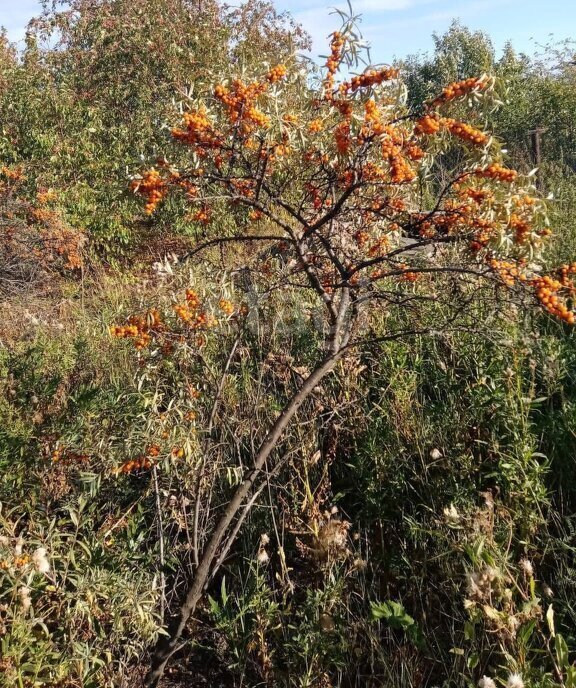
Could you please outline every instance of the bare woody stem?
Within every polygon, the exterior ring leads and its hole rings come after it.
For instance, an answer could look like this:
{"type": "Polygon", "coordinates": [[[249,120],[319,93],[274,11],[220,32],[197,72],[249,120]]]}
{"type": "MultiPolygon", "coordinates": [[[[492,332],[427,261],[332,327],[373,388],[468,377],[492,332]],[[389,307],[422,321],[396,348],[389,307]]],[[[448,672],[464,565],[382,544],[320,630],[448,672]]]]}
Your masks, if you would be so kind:
{"type": "Polygon", "coordinates": [[[243,504],[250,494],[268,459],[300,407],[308,398],[321,381],[332,371],[339,359],[343,356],[348,338],[350,325],[346,326],[342,323],[344,331],[334,332],[329,352],[318,364],[287,403],[265,437],[256,454],[252,470],[237,489],[216,527],[203,553],[177,617],[169,629],[167,637],[162,637],[158,642],[152,657],[151,667],[144,681],[145,688],[155,688],[163,675],[167,662],[177,649],[188,620],[194,613],[219,558],[219,550],[230,526],[242,508],[243,504]],[[334,340],[340,344],[336,349],[333,345],[334,340]]]}

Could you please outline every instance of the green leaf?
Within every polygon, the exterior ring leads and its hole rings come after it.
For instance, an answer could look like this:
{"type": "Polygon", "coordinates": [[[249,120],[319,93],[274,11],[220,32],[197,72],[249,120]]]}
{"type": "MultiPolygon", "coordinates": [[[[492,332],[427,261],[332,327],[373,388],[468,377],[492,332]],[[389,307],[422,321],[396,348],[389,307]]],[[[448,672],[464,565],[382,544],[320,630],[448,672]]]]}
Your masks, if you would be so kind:
{"type": "Polygon", "coordinates": [[[467,665],[469,669],[473,669],[479,664],[480,658],[478,654],[474,653],[468,657],[467,661],[467,665]]]}
{"type": "Polygon", "coordinates": [[[474,640],[476,635],[475,630],[475,626],[472,622],[468,621],[466,621],[464,625],[464,635],[466,640],[472,641],[474,640]]]}
{"type": "Polygon", "coordinates": [[[552,604],[550,604],[546,613],[546,619],[551,636],[554,638],[556,634],[555,633],[554,616],[554,612],[552,604]]]}
{"type": "Polygon", "coordinates": [[[565,688],[576,688],[576,666],[567,666],[565,670],[565,688]]]}
{"type": "Polygon", "coordinates": [[[228,595],[226,589],[226,581],[225,577],[223,577],[221,585],[221,593],[222,607],[225,607],[228,599],[228,595]]]}
{"type": "Polygon", "coordinates": [[[554,643],[557,660],[560,667],[564,669],[569,666],[569,657],[568,648],[566,643],[562,635],[556,634],[554,643]]]}
{"type": "Polygon", "coordinates": [[[212,596],[208,595],[208,599],[210,608],[211,611],[214,616],[218,616],[220,613],[220,607],[218,603],[212,596]]]}
{"type": "Polygon", "coordinates": [[[371,602],[371,614],[373,620],[381,620],[386,622],[390,628],[405,632],[408,640],[414,645],[419,648],[424,648],[425,642],[421,630],[413,618],[405,610],[402,604],[391,600],[383,602],[371,602]]]}
{"type": "Polygon", "coordinates": [[[527,645],[532,635],[536,625],[536,621],[537,620],[533,619],[521,625],[517,633],[517,637],[520,643],[525,646],[527,645]]]}

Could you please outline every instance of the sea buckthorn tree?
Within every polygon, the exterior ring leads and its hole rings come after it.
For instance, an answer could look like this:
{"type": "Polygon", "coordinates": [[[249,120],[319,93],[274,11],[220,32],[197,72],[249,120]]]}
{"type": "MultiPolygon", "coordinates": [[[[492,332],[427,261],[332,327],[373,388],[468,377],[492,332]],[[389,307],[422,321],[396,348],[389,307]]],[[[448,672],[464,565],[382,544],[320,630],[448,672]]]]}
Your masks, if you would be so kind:
{"type": "MultiPolygon", "coordinates": [[[[331,36],[330,51],[321,80],[309,82],[297,61],[264,68],[260,76],[230,75],[198,90],[171,136],[188,163],[176,165],[165,159],[135,178],[131,188],[146,200],[146,213],[151,214],[172,195],[180,194],[190,208],[190,217],[202,238],[186,256],[196,262],[216,248],[236,247],[227,259],[252,280],[265,280],[268,292],[289,291],[317,303],[322,313],[318,327],[322,340],[315,363],[305,372],[270,426],[258,435],[250,466],[243,470],[240,482],[200,551],[181,606],[155,650],[146,686],[156,686],[209,582],[235,538],[263,481],[283,460],[278,449],[287,430],[320,383],[352,352],[370,345],[409,336],[433,334],[461,325],[461,316],[478,293],[494,296],[494,309],[502,311],[511,300],[532,301],[570,325],[576,320],[572,305],[576,264],[564,265],[547,276],[539,269],[538,256],[549,232],[544,205],[535,193],[532,180],[505,166],[499,144],[487,131],[450,116],[465,100],[480,111],[494,91],[493,79],[484,75],[449,84],[437,96],[409,111],[400,73],[393,67],[375,66],[354,74],[358,47],[349,22],[331,36]],[[464,152],[458,169],[439,185],[428,183],[434,155],[456,142],[464,152]],[[418,307],[423,304],[442,305],[430,322],[419,322],[418,307]]],[[[208,327],[205,311],[193,291],[175,310],[181,324],[169,328],[156,311],[113,330],[115,335],[132,338],[141,351],[156,341],[179,341],[208,327]]]]}

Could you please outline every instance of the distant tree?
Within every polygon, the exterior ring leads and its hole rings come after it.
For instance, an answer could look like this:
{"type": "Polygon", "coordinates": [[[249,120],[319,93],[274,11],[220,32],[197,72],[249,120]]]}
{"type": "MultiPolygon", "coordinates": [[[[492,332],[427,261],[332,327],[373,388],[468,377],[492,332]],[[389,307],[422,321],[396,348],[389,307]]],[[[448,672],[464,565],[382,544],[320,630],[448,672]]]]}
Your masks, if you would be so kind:
{"type": "Polygon", "coordinates": [[[62,189],[62,200],[73,223],[87,228],[95,244],[113,253],[133,238],[133,205],[125,195],[127,168],[158,153],[167,138],[165,125],[207,71],[229,64],[249,64],[251,60],[277,60],[309,44],[306,34],[285,15],[277,13],[270,2],[251,0],[234,11],[215,0],[95,0],[74,0],[70,2],[43,2],[44,13],[30,22],[23,52],[0,65],[0,70],[10,85],[0,93],[0,115],[5,126],[0,134],[0,151],[4,162],[25,163],[41,185],[62,189]]]}
{"type": "Polygon", "coordinates": [[[574,49],[573,43],[569,41],[543,46],[540,53],[532,57],[516,53],[510,41],[505,45],[502,54],[498,59],[489,36],[481,31],[473,32],[455,20],[444,35],[434,34],[434,52],[430,55],[413,55],[401,61],[409,91],[409,102],[412,107],[417,107],[422,98],[428,98],[444,83],[486,72],[494,75],[498,81],[497,90],[501,104],[489,114],[490,124],[495,134],[505,143],[514,162],[526,170],[534,167],[534,152],[531,132],[538,128],[550,131],[541,135],[541,153],[543,162],[552,166],[543,172],[543,176],[564,166],[569,171],[576,170],[576,141],[574,127],[576,119],[574,49]]]}
{"type": "Polygon", "coordinates": [[[444,34],[433,33],[434,48],[432,54],[416,54],[409,56],[400,62],[409,92],[409,104],[416,106],[439,91],[445,84],[485,73],[494,73],[495,51],[490,37],[482,31],[473,32],[461,24],[458,20],[454,20],[444,34]]]}

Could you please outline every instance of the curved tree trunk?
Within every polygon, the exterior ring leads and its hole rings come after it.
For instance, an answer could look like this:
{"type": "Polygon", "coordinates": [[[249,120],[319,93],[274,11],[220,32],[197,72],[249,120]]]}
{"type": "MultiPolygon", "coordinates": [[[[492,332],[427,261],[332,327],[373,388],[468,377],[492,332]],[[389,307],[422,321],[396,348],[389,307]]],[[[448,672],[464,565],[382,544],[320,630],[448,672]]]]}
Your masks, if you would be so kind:
{"type": "MultiPolygon", "coordinates": [[[[217,562],[220,547],[229,528],[252,490],[268,459],[297,411],[318,385],[332,370],[344,352],[342,334],[334,332],[328,355],[322,359],[287,403],[264,439],[255,457],[253,467],[249,474],[238,487],[216,527],[204,551],[178,615],[168,629],[169,637],[161,637],[153,653],[150,670],[144,680],[144,688],[155,688],[163,675],[167,662],[178,648],[180,640],[189,619],[194,613],[217,562]]],[[[343,324],[339,321],[338,328],[343,324]]]]}

